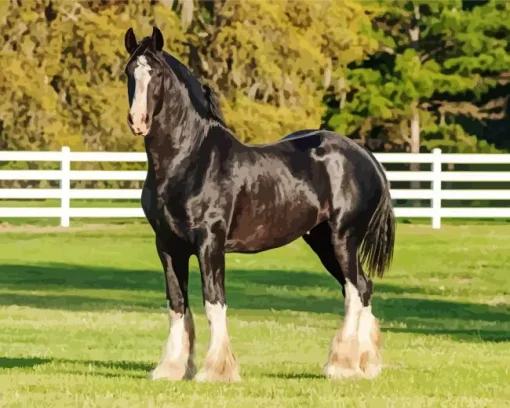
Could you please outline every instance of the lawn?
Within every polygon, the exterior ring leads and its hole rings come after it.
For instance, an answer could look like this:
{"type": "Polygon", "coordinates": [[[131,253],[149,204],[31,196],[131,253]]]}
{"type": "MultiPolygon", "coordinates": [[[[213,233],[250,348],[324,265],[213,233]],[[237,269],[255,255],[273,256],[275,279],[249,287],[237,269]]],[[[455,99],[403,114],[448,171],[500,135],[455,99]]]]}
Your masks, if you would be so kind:
{"type": "MultiPolygon", "coordinates": [[[[0,229],[0,407],[47,407],[91,406],[114,407],[339,407],[343,406],[398,407],[504,407],[510,402],[510,225],[444,225],[441,230],[433,230],[427,225],[398,225],[395,262],[385,277],[375,281],[374,313],[381,321],[384,347],[382,375],[373,381],[328,381],[322,376],[321,367],[326,361],[329,343],[343,316],[343,300],[340,288],[301,240],[282,248],[255,255],[227,255],[227,277],[228,323],[233,350],[240,364],[242,381],[236,384],[214,384],[151,382],[145,378],[158,359],[168,330],[163,277],[150,229],[143,223],[128,225],[80,225],[63,232],[53,227],[9,227],[0,229]]],[[[202,303],[197,261],[192,258],[191,302],[197,330],[196,361],[200,369],[210,337],[202,303]]]]}

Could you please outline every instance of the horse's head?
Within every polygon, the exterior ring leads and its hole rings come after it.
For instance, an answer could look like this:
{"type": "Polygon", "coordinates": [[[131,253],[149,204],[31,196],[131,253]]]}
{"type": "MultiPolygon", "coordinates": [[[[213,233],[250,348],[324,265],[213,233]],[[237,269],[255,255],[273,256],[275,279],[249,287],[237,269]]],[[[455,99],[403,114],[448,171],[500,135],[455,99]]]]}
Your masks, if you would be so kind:
{"type": "MultiPolygon", "coordinates": [[[[132,29],[128,29],[125,35],[125,47],[130,56],[125,69],[128,80],[129,109],[128,122],[132,132],[136,135],[148,136],[158,119],[167,118],[175,118],[174,128],[184,128],[183,120],[187,117],[186,112],[206,120],[213,120],[224,125],[224,121],[217,97],[208,86],[202,85],[189,69],[176,58],[162,50],[164,43],[163,37],[159,29],[154,26],[152,35],[137,42],[132,29]]],[[[167,120],[164,125],[167,129],[171,126],[167,120]]]]}
{"type": "Polygon", "coordinates": [[[158,113],[161,98],[163,97],[165,75],[168,71],[162,56],[162,50],[164,42],[162,34],[158,28],[153,28],[153,32],[151,37],[146,37],[138,43],[131,27],[125,33],[125,47],[130,56],[130,58],[126,65],[125,72],[128,78],[128,88],[129,104],[128,123],[132,132],[136,135],[141,135],[146,136],[150,131],[154,116],[158,113]]]}

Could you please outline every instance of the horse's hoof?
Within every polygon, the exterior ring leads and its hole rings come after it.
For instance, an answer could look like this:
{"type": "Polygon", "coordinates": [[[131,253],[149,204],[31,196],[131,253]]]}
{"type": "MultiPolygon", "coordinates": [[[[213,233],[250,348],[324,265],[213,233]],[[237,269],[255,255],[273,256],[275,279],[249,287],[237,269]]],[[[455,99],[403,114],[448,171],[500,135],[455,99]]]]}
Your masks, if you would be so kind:
{"type": "Polygon", "coordinates": [[[355,379],[359,378],[361,374],[359,370],[351,368],[343,367],[337,365],[331,364],[327,364],[324,368],[324,373],[326,377],[333,380],[350,379],[355,379]]]}
{"type": "Polygon", "coordinates": [[[230,383],[239,382],[241,379],[237,367],[236,367],[231,370],[227,371],[221,371],[223,372],[208,369],[204,369],[200,370],[198,374],[194,377],[197,382],[225,382],[230,383]]]}
{"type": "Polygon", "coordinates": [[[194,373],[194,369],[188,368],[185,366],[181,367],[176,364],[167,364],[159,365],[147,375],[148,380],[154,380],[165,379],[169,381],[177,381],[191,379],[194,373]]]}
{"type": "Polygon", "coordinates": [[[376,378],[381,373],[382,369],[382,365],[380,364],[369,364],[361,370],[361,375],[360,373],[361,378],[371,380],[376,378]]]}

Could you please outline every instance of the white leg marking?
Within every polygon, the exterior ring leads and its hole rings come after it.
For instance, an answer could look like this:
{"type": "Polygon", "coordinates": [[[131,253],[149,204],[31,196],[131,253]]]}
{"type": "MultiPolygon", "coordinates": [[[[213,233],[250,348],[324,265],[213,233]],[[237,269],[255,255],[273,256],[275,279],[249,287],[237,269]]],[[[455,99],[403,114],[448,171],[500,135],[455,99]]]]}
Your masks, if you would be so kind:
{"type": "Polygon", "coordinates": [[[226,322],[226,316],[227,306],[218,304],[215,305],[208,302],[206,302],[205,308],[207,317],[210,324],[211,338],[209,352],[210,350],[210,354],[217,356],[224,344],[228,342],[228,336],[226,322]]]}
{"type": "Polygon", "coordinates": [[[361,313],[359,326],[358,337],[360,344],[367,344],[371,342],[370,335],[371,330],[374,323],[374,317],[371,311],[371,306],[363,308],[361,313]]]}
{"type": "Polygon", "coordinates": [[[346,315],[342,332],[342,338],[347,339],[355,337],[358,330],[358,326],[361,313],[362,309],[362,304],[360,296],[358,290],[347,278],[345,288],[346,293],[345,302],[345,313],[346,315]]]}
{"type": "Polygon", "coordinates": [[[184,349],[184,338],[185,334],[184,319],[184,315],[180,314],[176,314],[176,318],[171,322],[171,326],[165,348],[165,355],[164,359],[167,361],[177,360],[181,355],[184,349]]]}
{"type": "Polygon", "coordinates": [[[206,301],[205,308],[210,327],[210,341],[205,363],[203,368],[195,377],[197,381],[219,381],[234,382],[240,380],[237,364],[230,348],[230,343],[227,330],[226,317],[227,306],[219,304],[212,304],[206,301]]]}
{"type": "Polygon", "coordinates": [[[193,377],[195,373],[195,369],[193,361],[193,353],[194,333],[193,320],[189,307],[184,315],[172,311],[169,306],[169,313],[170,327],[168,336],[163,351],[162,356],[158,365],[149,376],[152,380],[163,378],[172,380],[189,379],[193,377]]]}
{"type": "Polygon", "coordinates": [[[359,375],[359,357],[358,330],[360,317],[362,309],[362,303],[357,289],[347,278],[345,286],[345,316],[343,328],[335,334],[331,344],[328,362],[324,368],[325,374],[330,378],[336,379],[353,377],[359,375]]]}
{"type": "Polygon", "coordinates": [[[360,358],[360,367],[365,378],[375,378],[381,371],[380,340],[380,330],[377,322],[372,313],[371,307],[370,305],[363,308],[361,313],[359,327],[358,335],[360,358]]]}

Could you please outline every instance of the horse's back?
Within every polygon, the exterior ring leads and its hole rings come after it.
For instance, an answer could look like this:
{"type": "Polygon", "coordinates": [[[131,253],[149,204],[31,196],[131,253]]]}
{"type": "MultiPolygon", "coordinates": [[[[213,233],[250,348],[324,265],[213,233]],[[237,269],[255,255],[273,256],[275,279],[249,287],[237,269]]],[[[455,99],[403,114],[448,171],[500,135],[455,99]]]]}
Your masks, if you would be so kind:
{"type": "Polygon", "coordinates": [[[305,151],[310,160],[310,166],[324,165],[324,170],[320,178],[320,182],[315,184],[319,188],[326,184],[330,195],[330,199],[335,209],[342,207],[349,212],[348,207],[353,211],[357,211],[356,209],[364,207],[363,203],[373,200],[378,201],[387,182],[382,165],[376,160],[373,154],[350,138],[332,131],[322,130],[304,129],[289,134],[280,139],[280,143],[292,145],[293,150],[305,151]]]}
{"type": "Polygon", "coordinates": [[[334,163],[333,168],[343,167],[350,164],[350,167],[356,167],[360,170],[365,171],[371,168],[378,174],[378,179],[383,172],[380,164],[375,158],[372,153],[348,137],[332,131],[317,129],[304,129],[288,134],[274,144],[281,147],[287,146],[292,150],[304,152],[310,156],[312,162],[324,162],[326,161],[334,163]]]}
{"type": "MultiPolygon", "coordinates": [[[[370,179],[377,182],[385,178],[383,168],[370,151],[360,145],[348,137],[332,131],[319,129],[302,129],[286,135],[276,142],[257,146],[253,149],[259,151],[287,162],[288,166],[294,171],[299,172],[305,171],[318,172],[319,168],[324,168],[333,183],[338,182],[345,176],[350,179],[357,178],[360,184],[364,184],[370,179]]],[[[265,167],[264,162],[260,166],[265,167]]]]}
{"type": "Polygon", "coordinates": [[[308,137],[313,136],[325,131],[318,129],[303,129],[291,133],[283,137],[280,141],[288,140],[303,137],[308,137]]]}

